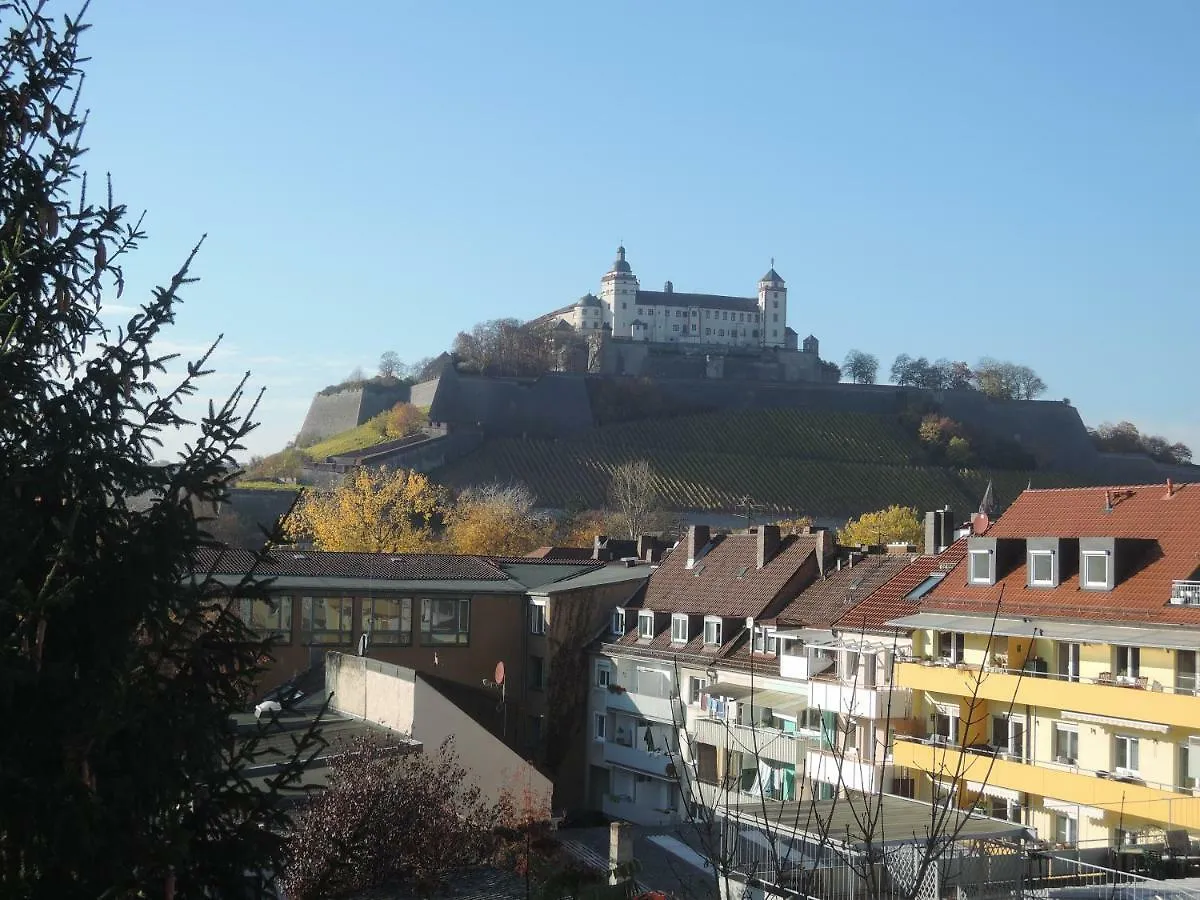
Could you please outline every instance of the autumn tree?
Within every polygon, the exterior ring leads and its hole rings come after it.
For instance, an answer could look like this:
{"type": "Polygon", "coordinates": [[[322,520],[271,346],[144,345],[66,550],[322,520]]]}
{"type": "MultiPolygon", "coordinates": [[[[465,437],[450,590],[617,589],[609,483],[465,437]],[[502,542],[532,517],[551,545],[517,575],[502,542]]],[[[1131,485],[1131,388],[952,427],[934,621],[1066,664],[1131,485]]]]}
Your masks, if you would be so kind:
{"type": "Polygon", "coordinates": [[[427,416],[417,407],[410,403],[402,402],[394,406],[383,415],[382,423],[384,436],[390,439],[405,437],[417,433],[427,422],[427,416]]]}
{"type": "Polygon", "coordinates": [[[454,338],[453,351],[463,369],[480,373],[513,376],[543,374],[554,367],[553,346],[548,328],[542,323],[523,323],[515,319],[496,319],[477,324],[470,332],[461,332],[454,338]]]}
{"type": "Polygon", "coordinates": [[[303,493],[282,528],[293,541],[310,543],[318,550],[396,553],[430,551],[447,512],[449,501],[447,492],[420,473],[401,469],[359,467],[346,475],[340,484],[329,490],[310,490],[303,493]]]}
{"type": "Polygon", "coordinates": [[[1046,391],[1046,385],[1032,368],[1014,363],[985,358],[980,360],[975,369],[975,378],[978,389],[989,397],[1005,400],[1028,400],[1035,399],[1046,391]]]}
{"type": "Polygon", "coordinates": [[[844,546],[870,546],[898,542],[920,544],[923,539],[923,527],[916,508],[894,505],[884,509],[866,513],[847,522],[846,526],[837,533],[837,541],[844,546]]]}
{"type": "Polygon", "coordinates": [[[1104,423],[1094,430],[1089,430],[1089,434],[1094,444],[1101,452],[1116,453],[1143,453],[1160,462],[1171,464],[1189,464],[1193,456],[1191,449],[1183,443],[1171,443],[1168,439],[1156,435],[1142,434],[1134,423],[1124,421],[1116,424],[1104,423]]]}
{"type": "Polygon", "coordinates": [[[657,476],[647,460],[635,460],[621,464],[614,469],[609,488],[610,517],[614,527],[630,538],[636,538],[657,528],[662,522],[664,510],[657,486],[657,476]]]}
{"type": "Polygon", "coordinates": [[[808,533],[814,526],[814,521],[813,517],[806,515],[780,520],[775,523],[780,530],[781,536],[788,536],[808,533]]]}
{"type": "Polygon", "coordinates": [[[841,367],[842,374],[856,384],[874,384],[877,378],[879,364],[878,357],[853,348],[847,355],[841,367]]]}
{"type": "Polygon", "coordinates": [[[554,519],[536,514],[534,495],[523,485],[494,484],[466,490],[461,494],[447,518],[446,537],[454,552],[468,554],[506,556],[519,556],[550,542],[554,528],[554,519]]]}
{"type": "Polygon", "coordinates": [[[496,825],[514,818],[504,801],[493,803],[484,798],[475,780],[460,762],[450,738],[439,747],[412,754],[406,745],[383,738],[358,738],[345,752],[331,758],[326,790],[314,795],[298,813],[290,840],[293,856],[281,884],[291,900],[318,900],[358,893],[382,885],[407,885],[422,897],[442,891],[454,875],[486,862],[499,845],[496,825]]]}
{"type": "Polygon", "coordinates": [[[260,756],[258,738],[234,744],[230,716],[246,707],[272,645],[251,633],[235,612],[241,599],[269,602],[265,584],[251,575],[232,588],[219,584],[201,565],[202,550],[214,543],[199,512],[222,503],[252,422],[240,382],[230,397],[196,414],[182,405],[196,394],[213,358],[212,349],[184,363],[165,350],[160,339],[175,320],[184,287],[193,282],[195,252],[114,331],[101,320],[104,302],[123,293],[125,266],[146,236],[110,188],[85,190],[81,39],[87,26],[75,15],[53,21],[36,2],[0,2],[0,445],[0,716],[7,738],[0,742],[0,896],[26,899],[248,897],[254,890],[246,874],[281,868],[286,856],[279,791],[293,785],[315,737],[306,732],[294,754],[275,755],[276,773],[262,785],[244,777],[260,756]],[[154,463],[165,439],[180,442],[169,467],[154,463]]]}

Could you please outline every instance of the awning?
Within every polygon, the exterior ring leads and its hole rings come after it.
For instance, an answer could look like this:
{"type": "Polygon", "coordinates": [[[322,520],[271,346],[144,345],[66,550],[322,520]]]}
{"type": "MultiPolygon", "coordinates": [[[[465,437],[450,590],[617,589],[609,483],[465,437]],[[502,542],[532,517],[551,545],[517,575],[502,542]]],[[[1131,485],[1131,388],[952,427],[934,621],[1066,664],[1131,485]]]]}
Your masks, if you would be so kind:
{"type": "Polygon", "coordinates": [[[991,784],[967,781],[966,785],[969,793],[991,797],[1017,803],[1020,801],[1020,792],[1013,790],[999,787],[991,784]]]}
{"type": "Polygon", "coordinates": [[[720,682],[715,682],[703,688],[703,692],[711,696],[724,698],[737,701],[749,696],[752,692],[751,686],[720,682]]]}
{"type": "Polygon", "coordinates": [[[1103,820],[1105,811],[1093,807],[1059,801],[1048,798],[1043,798],[1042,805],[1044,809],[1065,815],[1071,818],[1087,818],[1093,820],[1103,820]]]}
{"type": "Polygon", "coordinates": [[[1200,632],[1175,628],[1151,628],[1028,618],[995,618],[991,616],[928,612],[901,617],[888,622],[886,626],[906,630],[927,630],[956,631],[977,634],[994,634],[998,636],[1028,637],[1035,636],[1082,644],[1112,644],[1173,649],[1194,649],[1200,645],[1200,632]]]}
{"type": "Polygon", "coordinates": [[[802,628],[797,627],[795,628],[781,628],[776,630],[776,636],[790,640],[797,640],[807,643],[819,643],[831,641],[833,637],[832,631],[828,629],[802,628]]]}
{"type": "Polygon", "coordinates": [[[710,696],[721,697],[739,702],[746,703],[758,708],[771,710],[786,715],[793,715],[807,706],[807,696],[790,692],[752,687],[745,685],[721,682],[715,682],[702,690],[710,696]]]}
{"type": "Polygon", "coordinates": [[[1119,728],[1140,730],[1161,733],[1166,733],[1170,728],[1164,724],[1150,723],[1122,718],[1065,710],[1061,710],[1061,717],[1069,720],[1110,726],[1119,728]]]}

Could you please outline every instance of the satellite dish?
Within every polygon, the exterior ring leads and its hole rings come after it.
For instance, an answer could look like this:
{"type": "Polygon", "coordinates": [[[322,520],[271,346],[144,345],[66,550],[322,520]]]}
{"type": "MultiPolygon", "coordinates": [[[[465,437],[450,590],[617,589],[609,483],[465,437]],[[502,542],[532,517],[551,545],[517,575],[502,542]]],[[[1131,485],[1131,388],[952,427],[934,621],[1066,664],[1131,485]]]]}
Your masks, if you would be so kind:
{"type": "Polygon", "coordinates": [[[501,685],[504,683],[505,675],[505,667],[503,661],[499,661],[496,665],[494,675],[494,680],[497,685],[501,685]]]}
{"type": "Polygon", "coordinates": [[[985,533],[990,524],[990,520],[987,514],[981,513],[974,517],[973,528],[975,534],[980,535],[985,533]]]}

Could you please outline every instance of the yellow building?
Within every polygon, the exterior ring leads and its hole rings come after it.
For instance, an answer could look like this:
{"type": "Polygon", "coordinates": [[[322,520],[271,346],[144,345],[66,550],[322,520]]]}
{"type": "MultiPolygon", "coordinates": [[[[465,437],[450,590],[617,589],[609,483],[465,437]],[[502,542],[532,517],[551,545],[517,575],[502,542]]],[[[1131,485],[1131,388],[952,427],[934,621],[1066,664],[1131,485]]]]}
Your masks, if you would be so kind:
{"type": "Polygon", "coordinates": [[[897,664],[896,683],[913,689],[917,735],[894,746],[895,764],[909,768],[919,798],[952,793],[957,803],[1033,826],[1042,838],[1056,845],[1085,847],[1115,846],[1160,839],[1165,831],[1181,829],[1200,836],[1200,698],[1197,694],[1197,651],[1200,646],[1200,484],[1168,485],[1026,491],[995,525],[977,521],[963,560],[923,597],[919,611],[889,623],[913,631],[913,657],[897,664]]]}

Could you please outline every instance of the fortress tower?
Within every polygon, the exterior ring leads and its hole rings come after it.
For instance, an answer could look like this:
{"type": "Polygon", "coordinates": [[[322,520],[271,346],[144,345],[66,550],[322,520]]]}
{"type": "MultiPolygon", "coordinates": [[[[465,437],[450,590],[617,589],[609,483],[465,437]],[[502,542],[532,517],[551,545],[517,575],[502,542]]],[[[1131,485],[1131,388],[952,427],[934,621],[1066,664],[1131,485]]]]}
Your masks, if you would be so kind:
{"type": "Polygon", "coordinates": [[[602,278],[600,298],[603,307],[605,324],[610,325],[613,337],[631,337],[631,325],[636,317],[634,309],[638,288],[638,281],[625,257],[625,247],[619,246],[617,250],[617,256],[608,272],[602,278]]]}
{"type": "Polygon", "coordinates": [[[787,321],[787,289],[784,281],[774,269],[772,259],[772,268],[759,280],[757,300],[763,326],[762,331],[763,346],[785,348],[787,321]]]}

